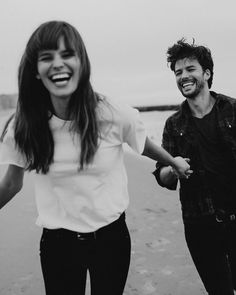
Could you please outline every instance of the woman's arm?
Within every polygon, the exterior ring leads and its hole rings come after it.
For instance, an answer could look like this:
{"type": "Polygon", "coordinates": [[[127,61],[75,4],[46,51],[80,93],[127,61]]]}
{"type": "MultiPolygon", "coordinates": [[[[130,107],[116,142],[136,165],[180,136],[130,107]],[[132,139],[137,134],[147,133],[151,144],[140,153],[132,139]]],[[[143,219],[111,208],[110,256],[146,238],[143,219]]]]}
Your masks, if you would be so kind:
{"type": "Polygon", "coordinates": [[[172,157],[166,150],[161,147],[157,145],[147,137],[146,140],[144,150],[142,154],[143,155],[148,157],[156,161],[158,161],[166,165],[168,165],[172,166],[176,173],[179,178],[187,178],[192,172],[190,169],[190,165],[188,164],[186,160],[181,157],[172,157]]]}
{"type": "Polygon", "coordinates": [[[5,174],[3,178],[0,182],[0,209],[8,203],[21,189],[23,184],[24,170],[23,168],[13,165],[9,165],[5,174]]]}

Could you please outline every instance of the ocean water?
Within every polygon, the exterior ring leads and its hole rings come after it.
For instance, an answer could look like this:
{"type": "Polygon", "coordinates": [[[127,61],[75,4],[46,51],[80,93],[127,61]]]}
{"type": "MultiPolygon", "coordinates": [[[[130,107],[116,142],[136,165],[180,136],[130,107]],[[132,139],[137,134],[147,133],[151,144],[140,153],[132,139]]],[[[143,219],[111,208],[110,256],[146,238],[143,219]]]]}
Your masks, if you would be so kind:
{"type": "Polygon", "coordinates": [[[175,112],[176,111],[151,111],[149,112],[140,112],[140,114],[141,118],[145,125],[147,131],[147,135],[156,143],[159,145],[161,144],[162,134],[165,122],[167,118],[175,112]]]}
{"type": "MultiPolygon", "coordinates": [[[[148,112],[140,112],[140,115],[143,122],[145,126],[147,133],[148,136],[156,143],[160,145],[161,143],[162,133],[166,119],[172,114],[175,112],[173,111],[150,111],[148,112]]],[[[9,117],[14,111],[14,109],[10,109],[10,110],[1,111],[0,114],[0,131],[1,131],[4,125],[4,124],[9,117]]]]}

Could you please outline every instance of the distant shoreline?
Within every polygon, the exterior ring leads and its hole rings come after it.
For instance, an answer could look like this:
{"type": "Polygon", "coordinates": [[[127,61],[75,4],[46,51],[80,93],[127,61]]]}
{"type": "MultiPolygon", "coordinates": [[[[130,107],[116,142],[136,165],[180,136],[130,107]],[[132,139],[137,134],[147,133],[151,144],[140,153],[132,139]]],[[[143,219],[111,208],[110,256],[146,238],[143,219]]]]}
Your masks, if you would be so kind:
{"type": "MultiPolygon", "coordinates": [[[[158,105],[142,106],[132,106],[137,109],[141,112],[158,111],[174,111],[179,109],[179,104],[166,104],[162,105],[158,105]]],[[[0,110],[6,110],[11,109],[16,107],[17,98],[17,94],[1,94],[0,97],[0,110]]]]}
{"type": "Polygon", "coordinates": [[[133,107],[137,109],[141,112],[158,111],[177,111],[179,109],[180,105],[178,104],[171,104],[167,105],[161,105],[145,106],[135,106],[133,107]]]}

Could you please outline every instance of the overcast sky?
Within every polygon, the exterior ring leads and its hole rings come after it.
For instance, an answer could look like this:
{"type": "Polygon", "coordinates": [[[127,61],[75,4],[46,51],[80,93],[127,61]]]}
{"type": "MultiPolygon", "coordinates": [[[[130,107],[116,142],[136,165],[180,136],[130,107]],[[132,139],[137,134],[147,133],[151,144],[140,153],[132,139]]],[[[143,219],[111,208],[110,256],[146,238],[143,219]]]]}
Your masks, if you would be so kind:
{"type": "Polygon", "coordinates": [[[48,0],[1,0],[0,7],[0,34],[1,38],[0,55],[0,93],[17,93],[17,73],[18,65],[26,43],[33,31],[43,22],[50,20],[66,20],[77,28],[82,36],[86,45],[92,68],[92,82],[94,89],[105,94],[133,105],[148,105],[181,102],[182,98],[177,89],[173,74],[167,66],[166,59],[166,49],[180,38],[185,37],[189,40],[194,37],[196,42],[207,46],[211,49],[215,65],[215,73],[212,90],[236,97],[236,19],[235,14],[236,0],[168,0],[48,0]]]}

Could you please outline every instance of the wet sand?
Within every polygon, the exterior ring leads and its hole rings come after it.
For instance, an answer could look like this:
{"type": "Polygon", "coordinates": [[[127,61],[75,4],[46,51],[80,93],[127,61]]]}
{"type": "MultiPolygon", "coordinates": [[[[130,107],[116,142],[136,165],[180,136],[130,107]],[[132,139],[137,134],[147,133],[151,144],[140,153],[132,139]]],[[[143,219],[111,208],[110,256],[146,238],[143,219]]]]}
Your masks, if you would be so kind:
{"type": "MultiPolygon", "coordinates": [[[[138,156],[127,151],[125,159],[129,180],[130,205],[127,211],[127,221],[132,240],[132,255],[130,269],[124,295],[195,295],[206,294],[187,250],[184,239],[179,200],[177,191],[169,191],[157,185],[151,173],[154,169],[155,163],[147,158],[138,156]]],[[[35,224],[35,219],[37,215],[35,206],[33,186],[30,175],[26,174],[23,189],[0,213],[0,295],[44,295],[44,290],[38,253],[41,230],[35,224]]],[[[157,122],[156,115],[148,115],[148,119],[143,115],[151,134],[154,139],[159,140],[159,134],[162,130],[164,117],[169,114],[165,114],[157,117],[162,120],[157,122]],[[155,120],[155,127],[151,121],[155,120]]],[[[88,284],[86,295],[90,294],[88,284]]],[[[5,167],[0,167],[0,175],[5,167]]]]}

